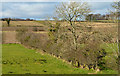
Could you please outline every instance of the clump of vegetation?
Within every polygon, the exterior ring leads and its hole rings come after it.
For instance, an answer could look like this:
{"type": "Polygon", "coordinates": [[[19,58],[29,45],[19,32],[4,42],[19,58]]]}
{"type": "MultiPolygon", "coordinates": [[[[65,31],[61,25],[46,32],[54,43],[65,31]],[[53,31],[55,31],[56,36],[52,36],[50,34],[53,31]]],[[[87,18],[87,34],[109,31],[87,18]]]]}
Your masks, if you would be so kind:
{"type": "Polygon", "coordinates": [[[42,51],[44,47],[45,48],[44,46],[46,41],[47,41],[47,36],[44,34],[37,33],[29,32],[26,28],[22,28],[15,31],[17,31],[17,38],[21,43],[22,44],[23,44],[29,47],[30,48],[40,49],[41,47],[42,51]]]}
{"type": "Polygon", "coordinates": [[[16,37],[22,44],[23,42],[22,43],[23,40],[25,35],[28,31],[28,29],[26,28],[21,28],[16,30],[17,34],[16,37]]]}

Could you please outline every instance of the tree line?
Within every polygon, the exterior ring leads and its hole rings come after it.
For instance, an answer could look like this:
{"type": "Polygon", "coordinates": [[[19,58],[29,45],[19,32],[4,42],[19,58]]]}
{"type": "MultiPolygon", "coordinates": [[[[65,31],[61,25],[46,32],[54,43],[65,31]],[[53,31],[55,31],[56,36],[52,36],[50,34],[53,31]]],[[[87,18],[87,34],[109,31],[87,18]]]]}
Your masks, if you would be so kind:
{"type": "Polygon", "coordinates": [[[103,14],[105,15],[97,14],[89,14],[87,15],[85,20],[90,21],[103,20],[117,20],[117,17],[113,14],[103,14]]]}

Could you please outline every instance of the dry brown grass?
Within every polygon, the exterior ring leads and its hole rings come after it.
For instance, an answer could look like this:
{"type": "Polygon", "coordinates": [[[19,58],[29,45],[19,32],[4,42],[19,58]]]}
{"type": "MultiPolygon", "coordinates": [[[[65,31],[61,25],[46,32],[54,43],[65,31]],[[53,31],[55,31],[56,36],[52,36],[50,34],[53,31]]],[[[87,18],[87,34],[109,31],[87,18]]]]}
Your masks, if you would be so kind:
{"type": "MultiPolygon", "coordinates": [[[[80,26],[88,26],[97,27],[101,27],[102,26],[103,27],[107,27],[116,26],[119,24],[117,23],[108,23],[94,22],[76,22],[75,25],[80,26]]],[[[41,24],[41,21],[11,21],[10,24],[12,26],[45,26],[44,23],[44,22],[43,20],[41,24]]],[[[69,23],[65,21],[64,22],[60,22],[62,26],[69,26],[69,23]]],[[[2,21],[2,25],[4,26],[8,26],[7,25],[6,21],[2,21]]],[[[55,24],[55,21],[50,21],[50,23],[55,24]]],[[[0,20],[0,22],[1,22],[1,21],[0,20]]],[[[45,22],[46,24],[46,21],[45,22]]]]}
{"type": "Polygon", "coordinates": [[[44,31],[46,29],[43,27],[2,27],[2,31],[15,31],[19,29],[24,28],[28,29],[28,31],[32,31],[30,32],[34,31],[34,28],[37,28],[37,31],[44,31]]]}
{"type": "MultiPolygon", "coordinates": [[[[11,21],[10,24],[10,26],[44,26],[44,25],[34,21],[11,21]]],[[[2,21],[2,25],[4,26],[8,26],[7,25],[6,21],[2,21]]]]}
{"type": "MultiPolygon", "coordinates": [[[[75,25],[80,26],[87,26],[98,27],[102,28],[100,27],[111,27],[118,26],[118,23],[108,23],[96,22],[75,22],[74,26],[75,25]]],[[[60,22],[62,26],[70,26],[70,24],[68,22],[64,21],[65,22],[60,22]]],[[[55,24],[55,22],[53,21],[50,22],[53,24],[55,24]]]]}

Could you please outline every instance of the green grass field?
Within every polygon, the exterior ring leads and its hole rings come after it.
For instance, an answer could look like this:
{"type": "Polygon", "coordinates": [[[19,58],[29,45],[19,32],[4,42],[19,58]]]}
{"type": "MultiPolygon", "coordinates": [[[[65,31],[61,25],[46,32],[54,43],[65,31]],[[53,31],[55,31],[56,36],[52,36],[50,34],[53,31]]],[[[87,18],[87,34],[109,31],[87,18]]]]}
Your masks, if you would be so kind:
{"type": "MultiPolygon", "coordinates": [[[[64,62],[61,60],[51,56],[47,54],[43,54],[45,55],[38,53],[36,53],[36,50],[32,50],[27,48],[24,48],[22,45],[18,44],[3,44],[2,47],[2,73],[5,74],[81,74],[96,73],[95,71],[85,69],[75,68],[65,62],[64,62]]],[[[107,70],[106,71],[98,72],[101,73],[115,74],[118,72],[107,70]]]]}
{"type": "Polygon", "coordinates": [[[25,48],[21,45],[17,44],[3,44],[3,51],[2,56],[3,54],[3,59],[2,63],[3,63],[2,67],[3,71],[2,69],[3,74],[13,73],[16,74],[23,74],[27,73],[38,74],[59,74],[76,73],[74,74],[79,73],[90,73],[94,71],[90,71],[83,69],[73,68],[71,65],[66,63],[61,60],[55,58],[46,54],[42,55],[40,53],[36,53],[36,51],[34,50],[29,49],[25,48]]]}

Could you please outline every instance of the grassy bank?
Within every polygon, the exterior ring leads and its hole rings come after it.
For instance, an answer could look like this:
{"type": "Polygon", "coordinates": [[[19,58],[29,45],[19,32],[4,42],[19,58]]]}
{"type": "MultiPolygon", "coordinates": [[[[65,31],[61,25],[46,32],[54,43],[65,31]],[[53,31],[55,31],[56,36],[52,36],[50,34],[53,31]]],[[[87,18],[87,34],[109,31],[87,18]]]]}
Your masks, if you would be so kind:
{"type": "MultiPolygon", "coordinates": [[[[32,49],[25,48],[21,45],[17,44],[3,44],[3,48],[1,49],[3,49],[2,54],[3,59],[2,64],[3,64],[2,67],[2,73],[5,74],[24,74],[28,73],[33,74],[81,74],[96,73],[95,71],[85,69],[75,68],[71,66],[72,65],[66,63],[61,60],[46,54],[43,54],[45,55],[39,53],[35,50],[30,50],[32,49]]],[[[102,73],[115,74],[118,72],[108,70],[99,72],[97,73],[102,73]]]]}
{"type": "Polygon", "coordinates": [[[3,44],[3,52],[2,56],[3,55],[2,67],[3,71],[2,69],[3,74],[9,74],[7,73],[16,74],[23,74],[27,73],[38,74],[68,74],[68,73],[72,74],[70,73],[75,74],[79,74],[83,73],[81,74],[90,73],[94,71],[88,71],[86,68],[86,70],[84,69],[74,68],[69,64],[66,63],[61,60],[55,58],[46,54],[42,55],[43,54],[38,53],[34,50],[29,49],[25,48],[21,45],[17,44],[3,44]]]}

